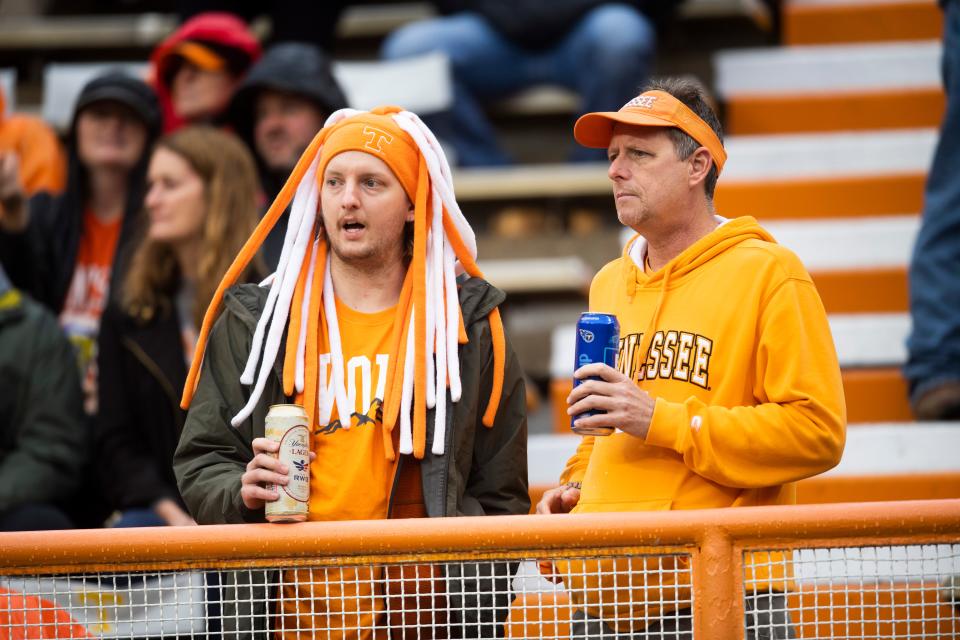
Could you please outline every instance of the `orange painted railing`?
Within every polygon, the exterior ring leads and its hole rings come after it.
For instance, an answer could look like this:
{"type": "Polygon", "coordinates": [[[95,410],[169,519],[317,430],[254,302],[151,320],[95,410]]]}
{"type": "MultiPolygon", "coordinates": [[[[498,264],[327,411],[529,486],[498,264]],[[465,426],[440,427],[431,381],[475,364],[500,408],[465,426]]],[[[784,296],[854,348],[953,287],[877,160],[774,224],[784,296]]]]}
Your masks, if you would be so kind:
{"type": "MultiPolygon", "coordinates": [[[[647,558],[676,553],[689,555],[692,616],[697,639],[734,640],[744,637],[743,601],[750,589],[751,559],[764,554],[787,556],[813,549],[867,549],[924,545],[939,551],[937,572],[913,576],[918,593],[937,593],[938,580],[960,570],[960,500],[919,501],[763,507],[657,512],[380,521],[275,525],[265,524],[143,529],[0,533],[0,586],[27,576],[57,577],[111,572],[235,570],[256,567],[283,570],[310,567],[319,571],[348,566],[423,565],[450,563],[538,561],[562,565],[576,558],[598,564],[613,558],[647,558]]],[[[814,625],[818,603],[836,610],[835,594],[844,590],[845,579],[834,576],[827,589],[817,590],[823,576],[811,582],[794,571],[788,601],[795,610],[793,625],[823,634],[823,629],[814,625]]],[[[953,619],[949,603],[932,606],[927,595],[915,597],[939,629],[960,629],[960,612],[953,619]]],[[[517,602],[529,602],[534,594],[513,592],[515,600],[508,628],[530,635],[517,602]]],[[[865,593],[863,576],[849,575],[850,582],[859,584],[856,597],[876,610],[885,599],[865,593]]],[[[569,609],[548,622],[540,610],[535,627],[545,637],[543,622],[564,630],[569,609]]],[[[4,632],[4,611],[0,610],[0,637],[37,637],[4,632]]],[[[887,598],[891,616],[896,616],[896,599],[887,598]]],[[[423,581],[436,580],[436,574],[425,570],[423,581]]]]}

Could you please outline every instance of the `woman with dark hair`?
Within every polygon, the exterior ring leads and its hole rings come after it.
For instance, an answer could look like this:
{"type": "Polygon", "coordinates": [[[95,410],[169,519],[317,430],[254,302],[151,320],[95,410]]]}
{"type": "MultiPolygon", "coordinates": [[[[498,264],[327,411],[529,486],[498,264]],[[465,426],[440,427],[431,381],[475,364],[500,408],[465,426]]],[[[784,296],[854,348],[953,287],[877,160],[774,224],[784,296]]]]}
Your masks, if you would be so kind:
{"type": "Polygon", "coordinates": [[[89,82],[80,92],[68,138],[67,187],[57,198],[44,193],[19,201],[19,206],[5,209],[0,219],[0,260],[15,287],[36,299],[58,315],[62,327],[76,347],[83,378],[87,414],[96,412],[96,345],[100,318],[109,296],[110,284],[118,277],[116,255],[131,240],[134,223],[142,206],[144,177],[151,144],[160,131],[160,108],[154,92],[142,80],[112,71],[89,82]]]}
{"type": "MultiPolygon", "coordinates": [[[[184,128],[158,141],[149,163],[145,231],[133,247],[125,276],[104,314],[100,339],[100,410],[96,420],[97,456],[106,497],[121,516],[115,526],[191,525],[193,521],[183,506],[172,470],[172,458],[186,414],[179,407],[179,397],[193,353],[198,327],[223,275],[259,220],[257,201],[257,176],[254,161],[242,142],[234,135],[207,126],[184,128]]],[[[247,279],[258,279],[264,272],[259,260],[248,270],[247,279]]]]}

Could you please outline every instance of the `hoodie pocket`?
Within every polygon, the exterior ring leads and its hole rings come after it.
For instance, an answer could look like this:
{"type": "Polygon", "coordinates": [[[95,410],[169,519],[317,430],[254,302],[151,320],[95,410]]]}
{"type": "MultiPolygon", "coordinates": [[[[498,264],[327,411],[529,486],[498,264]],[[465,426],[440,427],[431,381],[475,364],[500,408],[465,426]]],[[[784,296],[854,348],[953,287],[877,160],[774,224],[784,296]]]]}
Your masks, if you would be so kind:
{"type": "Polygon", "coordinates": [[[652,499],[636,501],[605,501],[601,500],[583,501],[579,502],[571,512],[575,513],[631,512],[658,511],[666,511],[671,510],[673,503],[671,499],[664,498],[662,499],[652,499]]]}

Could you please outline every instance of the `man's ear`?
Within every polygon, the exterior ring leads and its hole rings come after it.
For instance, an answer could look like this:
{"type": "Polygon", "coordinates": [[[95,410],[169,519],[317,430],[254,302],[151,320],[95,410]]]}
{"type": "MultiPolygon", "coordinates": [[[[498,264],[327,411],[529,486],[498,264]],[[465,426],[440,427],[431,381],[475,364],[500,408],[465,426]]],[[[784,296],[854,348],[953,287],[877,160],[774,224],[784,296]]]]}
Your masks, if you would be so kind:
{"type": "Polygon", "coordinates": [[[697,184],[705,181],[708,174],[713,165],[713,161],[711,153],[704,147],[700,147],[693,152],[688,160],[689,172],[689,183],[691,187],[697,184]]]}
{"type": "Polygon", "coordinates": [[[415,205],[408,200],[408,210],[405,219],[406,222],[413,222],[415,217],[415,205]]]}

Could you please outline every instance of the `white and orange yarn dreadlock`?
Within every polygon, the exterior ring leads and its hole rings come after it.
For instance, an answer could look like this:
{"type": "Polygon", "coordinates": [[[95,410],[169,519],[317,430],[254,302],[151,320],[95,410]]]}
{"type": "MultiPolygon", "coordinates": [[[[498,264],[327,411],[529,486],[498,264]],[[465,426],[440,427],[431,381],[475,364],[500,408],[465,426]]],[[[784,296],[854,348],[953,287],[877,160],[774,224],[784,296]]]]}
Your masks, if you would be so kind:
{"type": "MultiPolygon", "coordinates": [[[[327,244],[322,233],[318,205],[324,167],[335,154],[350,150],[363,151],[384,160],[394,173],[415,205],[412,260],[402,286],[393,329],[382,420],[386,457],[395,459],[391,431],[400,422],[399,452],[424,458],[428,409],[435,409],[433,454],[444,454],[447,387],[453,402],[459,401],[461,393],[458,346],[467,342],[456,284],[458,270],[479,278],[475,236],[454,198],[451,170],[439,143],[417,115],[396,107],[384,106],[365,112],[345,108],[333,113],[305,151],[278,196],[224,276],[205,315],[180,406],[187,409],[195,391],[206,343],[226,289],[234,284],[292,200],[291,214],[277,270],[262,286],[270,287],[240,382],[254,387],[247,403],[231,421],[235,427],[248,418],[258,402],[280,350],[284,328],[287,332],[283,363],[283,393],[297,398],[315,424],[327,424],[335,407],[347,407],[344,367],[327,244]],[[331,382],[326,381],[326,360],[320,361],[317,342],[321,334],[330,348],[331,382]]],[[[493,348],[494,374],[491,394],[482,421],[492,427],[502,392],[505,362],[505,340],[498,308],[489,314],[493,348]]],[[[339,410],[347,416],[353,409],[339,410]]]]}

